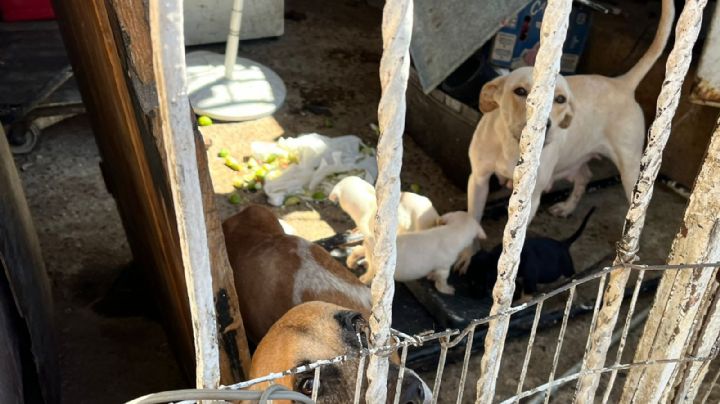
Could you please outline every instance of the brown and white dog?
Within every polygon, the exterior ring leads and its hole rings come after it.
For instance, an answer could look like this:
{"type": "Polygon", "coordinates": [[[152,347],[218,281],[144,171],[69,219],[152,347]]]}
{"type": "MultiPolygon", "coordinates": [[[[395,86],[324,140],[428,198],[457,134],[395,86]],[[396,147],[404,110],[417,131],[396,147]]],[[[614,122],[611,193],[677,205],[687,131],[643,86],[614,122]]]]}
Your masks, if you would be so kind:
{"type": "MultiPolygon", "coordinates": [[[[536,185],[531,202],[531,219],[536,214],[542,192],[549,189],[556,180],[565,179],[573,182],[573,189],[568,199],[552,206],[549,211],[556,216],[567,216],[574,211],[591,178],[588,161],[598,156],[608,157],[618,168],[626,195],[629,199],[638,176],[645,135],[645,123],[642,109],[635,99],[635,89],[663,51],[671,30],[674,16],[674,0],[663,0],[661,17],[654,40],[646,52],[629,71],[618,77],[591,75],[558,76],[545,144],[541,156],[536,185]]],[[[469,150],[472,173],[468,181],[468,210],[480,223],[488,194],[490,177],[494,174],[503,182],[511,180],[519,155],[519,137],[526,123],[526,98],[533,84],[532,67],[518,68],[508,75],[497,78],[484,85],[480,95],[480,109],[483,115],[474,133],[469,150]]],[[[462,271],[467,267],[471,253],[465,252],[457,267],[462,271]]]]}
{"type": "MultiPolygon", "coordinates": [[[[259,344],[253,356],[250,374],[251,379],[309,364],[318,360],[329,359],[345,354],[356,353],[366,345],[366,334],[367,323],[360,313],[333,304],[322,302],[307,302],[293,308],[274,324],[259,344]],[[361,339],[357,340],[360,332],[361,339]]],[[[351,403],[354,397],[358,367],[357,359],[321,367],[319,382],[317,404],[351,403]]],[[[406,368],[402,384],[400,403],[421,404],[430,402],[432,394],[428,387],[415,372],[406,368]]],[[[274,382],[309,396],[313,390],[314,370],[300,374],[286,376],[274,382]]],[[[391,362],[388,374],[388,403],[393,402],[399,368],[397,364],[391,362]]],[[[262,383],[253,387],[254,390],[266,389],[269,383],[262,383]]],[[[362,385],[361,397],[364,397],[368,383],[366,379],[362,385]]]]}
{"type": "Polygon", "coordinates": [[[251,205],[223,222],[223,229],[230,262],[232,267],[243,320],[249,339],[257,344],[274,323],[293,307],[307,301],[323,301],[343,306],[367,316],[371,306],[369,288],[363,284],[321,247],[302,238],[286,234],[274,213],[268,208],[258,205],[251,205]]]}

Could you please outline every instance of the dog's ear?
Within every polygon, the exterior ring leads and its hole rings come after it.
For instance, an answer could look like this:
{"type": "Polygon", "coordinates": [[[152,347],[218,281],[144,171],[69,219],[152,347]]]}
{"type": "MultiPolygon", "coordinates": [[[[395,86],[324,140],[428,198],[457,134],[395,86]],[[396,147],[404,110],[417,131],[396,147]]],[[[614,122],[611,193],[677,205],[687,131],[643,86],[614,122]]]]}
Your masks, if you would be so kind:
{"type": "Polygon", "coordinates": [[[566,129],[571,125],[574,114],[574,103],[571,99],[567,104],[567,110],[561,121],[559,122],[558,126],[563,129],[566,129]]]}
{"type": "Polygon", "coordinates": [[[482,88],[480,93],[479,102],[479,108],[481,112],[486,113],[493,111],[499,107],[496,96],[499,95],[500,88],[504,85],[504,82],[507,76],[503,76],[495,79],[485,84],[482,88]]]}

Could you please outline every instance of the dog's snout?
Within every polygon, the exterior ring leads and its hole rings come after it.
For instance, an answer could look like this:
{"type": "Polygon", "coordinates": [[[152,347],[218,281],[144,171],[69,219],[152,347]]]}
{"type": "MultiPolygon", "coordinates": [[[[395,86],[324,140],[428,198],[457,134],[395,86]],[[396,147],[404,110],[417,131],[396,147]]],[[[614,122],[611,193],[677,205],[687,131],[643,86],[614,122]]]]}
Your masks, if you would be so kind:
{"type": "Polygon", "coordinates": [[[419,378],[412,375],[407,375],[403,380],[400,399],[400,403],[407,404],[423,404],[426,400],[424,383],[419,378]]]}

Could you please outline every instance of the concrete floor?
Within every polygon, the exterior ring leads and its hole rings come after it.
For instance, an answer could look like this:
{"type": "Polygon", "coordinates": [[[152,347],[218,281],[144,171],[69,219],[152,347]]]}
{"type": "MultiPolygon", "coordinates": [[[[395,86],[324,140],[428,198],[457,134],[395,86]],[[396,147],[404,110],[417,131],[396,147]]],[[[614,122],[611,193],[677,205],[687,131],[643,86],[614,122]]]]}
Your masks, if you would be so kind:
{"type": "MultiPolygon", "coordinates": [[[[16,157],[54,287],[56,318],[60,333],[64,399],[69,403],[121,402],[151,392],[186,386],[159,324],[146,316],[127,312],[113,315],[95,310],[93,304],[103,297],[131,256],[114,202],[105,189],[98,165],[100,158],[86,117],[76,117],[46,130],[38,147],[31,155],[16,157]]],[[[286,20],[286,34],[279,39],[255,41],[241,44],[241,55],[262,62],[275,70],[285,80],[288,90],[287,102],[275,116],[248,123],[216,125],[203,129],[203,134],[213,141],[208,153],[218,205],[223,219],[241,208],[228,202],[233,173],[215,156],[221,147],[229,148],[235,157],[247,156],[252,140],[268,140],[312,132],[333,136],[355,134],[374,146],[376,137],[369,125],[375,122],[379,88],[377,72],[381,46],[379,33],[380,11],[357,1],[343,1],[328,7],[317,1],[287,0],[286,7],[296,18],[286,20]],[[331,111],[329,116],[313,114],[317,104],[331,111]]],[[[592,206],[599,208],[583,236],[571,250],[577,268],[587,268],[612,251],[621,231],[627,203],[619,185],[585,196],[575,216],[557,220],[542,209],[529,229],[533,234],[562,239],[574,231],[581,216],[592,206]]],[[[404,190],[416,182],[441,213],[466,208],[465,192],[449,183],[438,166],[406,136],[401,179],[404,190]]],[[[686,200],[662,186],[658,186],[647,219],[640,255],[643,263],[663,263],[679,225],[686,200]]],[[[274,209],[306,238],[314,240],[351,228],[352,224],[339,208],[327,202],[274,209]]],[[[559,327],[538,334],[525,387],[533,387],[547,381],[559,327]]],[[[498,399],[513,395],[527,341],[520,339],[508,341],[497,387],[498,399]]],[[[582,358],[590,316],[581,316],[570,321],[557,371],[559,375],[582,358]]],[[[455,402],[460,368],[457,363],[446,366],[439,402],[455,402]]],[[[473,355],[462,402],[472,402],[481,356],[473,355]]],[[[505,220],[486,220],[483,224],[490,238],[486,247],[498,243],[505,220]]],[[[575,304],[593,302],[597,288],[596,282],[578,289],[575,304]]],[[[572,390],[567,388],[554,395],[554,402],[568,402],[572,390]]],[[[638,333],[634,332],[626,349],[625,359],[630,359],[638,333]]],[[[263,195],[243,194],[246,202],[264,202],[263,195]]],[[[422,373],[430,384],[434,379],[434,368],[422,373]]],[[[640,300],[639,310],[651,303],[650,296],[640,300]]],[[[130,298],[123,304],[134,306],[130,298]]]]}

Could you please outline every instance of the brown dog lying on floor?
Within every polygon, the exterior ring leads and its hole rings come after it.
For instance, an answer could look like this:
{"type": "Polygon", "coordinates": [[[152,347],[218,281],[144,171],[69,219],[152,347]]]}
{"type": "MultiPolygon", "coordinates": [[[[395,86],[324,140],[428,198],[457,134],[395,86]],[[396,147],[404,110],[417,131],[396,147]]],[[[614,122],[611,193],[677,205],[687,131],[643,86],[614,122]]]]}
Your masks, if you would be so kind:
{"type": "Polygon", "coordinates": [[[361,313],[368,319],[371,305],[369,288],[363,284],[321,247],[302,238],[286,234],[274,213],[268,208],[258,205],[250,205],[223,222],[224,235],[244,323],[249,339],[256,343],[261,340],[273,324],[292,308],[304,302],[313,301],[323,301],[339,305],[361,313]]]}
{"type": "MultiPolygon", "coordinates": [[[[251,379],[309,364],[322,359],[331,359],[338,356],[359,351],[367,340],[364,332],[367,328],[367,324],[360,313],[325,302],[307,302],[292,308],[273,325],[258,346],[253,357],[250,373],[251,379]],[[356,336],[361,333],[360,341],[356,336]]],[[[317,399],[318,404],[352,403],[354,397],[358,367],[358,358],[344,362],[325,366],[320,369],[320,382],[317,399]]],[[[430,403],[432,394],[426,384],[411,370],[406,368],[401,390],[400,403],[417,404],[430,403]]],[[[286,376],[274,382],[309,396],[313,392],[314,370],[299,374],[286,376]]],[[[393,403],[399,367],[391,361],[388,376],[388,388],[387,403],[393,403]]],[[[251,388],[255,390],[263,390],[269,387],[269,383],[261,383],[251,388]]],[[[361,398],[364,398],[368,383],[367,379],[362,383],[361,398]]],[[[280,404],[285,401],[273,401],[280,404]]]]}

